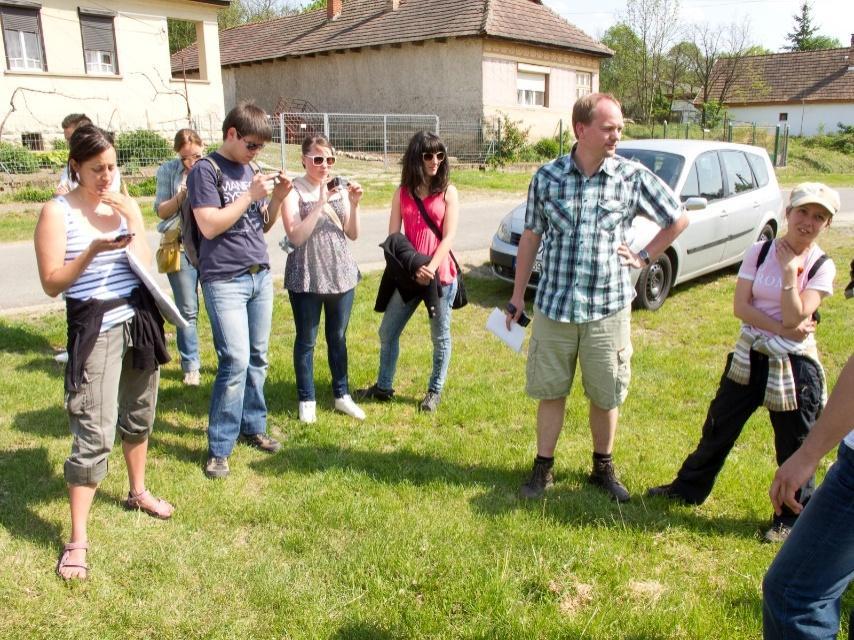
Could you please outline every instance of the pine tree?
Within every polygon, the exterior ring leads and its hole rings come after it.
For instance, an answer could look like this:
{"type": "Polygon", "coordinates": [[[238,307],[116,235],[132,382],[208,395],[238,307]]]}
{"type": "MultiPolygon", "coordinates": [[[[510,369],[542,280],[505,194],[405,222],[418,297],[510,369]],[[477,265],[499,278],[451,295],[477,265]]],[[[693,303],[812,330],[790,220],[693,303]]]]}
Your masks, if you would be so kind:
{"type": "Polygon", "coordinates": [[[787,37],[791,45],[785,48],[791,51],[802,51],[810,49],[809,44],[819,29],[812,23],[811,7],[808,0],[804,0],[800,13],[793,16],[795,23],[795,28],[787,37]]]}

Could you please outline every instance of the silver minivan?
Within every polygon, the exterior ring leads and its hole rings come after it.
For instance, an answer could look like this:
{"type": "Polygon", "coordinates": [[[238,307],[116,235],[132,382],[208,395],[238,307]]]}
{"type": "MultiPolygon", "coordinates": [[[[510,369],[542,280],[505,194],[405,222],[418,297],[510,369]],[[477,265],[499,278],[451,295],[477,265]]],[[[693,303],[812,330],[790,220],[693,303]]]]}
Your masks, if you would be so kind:
{"type": "MultiPolygon", "coordinates": [[[[772,164],[765,148],[722,142],[679,140],[629,140],[619,144],[618,155],[641,163],[650,169],[678,194],[691,224],[655,262],[641,270],[633,270],[632,278],[637,294],[634,306],[654,310],[661,306],[674,285],[740,262],[747,248],[754,242],[775,237],[783,221],[783,200],[772,164]]],[[[490,251],[490,260],[495,276],[512,282],[515,275],[516,252],[524,225],[525,202],[504,216],[493,239],[490,251]]],[[[657,226],[640,214],[634,220],[627,242],[635,252],[644,247],[658,230],[657,226]]],[[[536,287],[540,263],[537,259],[529,286],[536,287]]]]}

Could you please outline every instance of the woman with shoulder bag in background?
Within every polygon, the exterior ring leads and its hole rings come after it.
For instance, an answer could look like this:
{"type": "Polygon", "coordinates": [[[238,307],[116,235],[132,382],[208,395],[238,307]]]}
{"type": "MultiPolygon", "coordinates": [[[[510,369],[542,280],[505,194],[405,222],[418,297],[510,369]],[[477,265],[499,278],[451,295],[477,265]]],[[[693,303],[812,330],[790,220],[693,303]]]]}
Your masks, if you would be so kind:
{"type": "Polygon", "coordinates": [[[189,263],[181,245],[180,209],[187,196],[186,183],[188,172],[203,155],[204,149],[200,136],[193,129],[185,128],[176,133],[173,147],[179,157],[160,165],[156,175],[155,211],[162,221],[157,228],[163,235],[157,257],[159,270],[167,274],[178,309],[188,323],[187,327],[177,329],[177,341],[183,375],[183,384],[190,386],[200,386],[200,360],[197,327],[199,304],[198,290],[199,280],[197,269],[189,263]]]}
{"type": "Polygon", "coordinates": [[[330,170],[336,160],[332,146],[325,137],[318,135],[306,138],[302,145],[302,160],[306,174],[293,180],[293,187],[282,207],[282,217],[287,238],[295,249],[286,256],[285,284],[293,312],[296,331],[294,346],[294,362],[299,404],[299,420],[305,423],[315,423],[316,407],[313,362],[314,349],[322,310],[325,314],[325,332],[328,362],[332,376],[334,409],[362,421],[366,414],[353,400],[349,392],[346,334],[354,299],[355,288],[360,278],[359,270],[348,244],[348,240],[356,240],[359,234],[359,204],[364,191],[358,183],[338,178],[330,181],[330,170]]]}
{"type": "MultiPolygon", "coordinates": [[[[430,317],[430,327],[433,346],[433,364],[426,394],[418,406],[421,411],[432,412],[438,408],[446,378],[452,350],[451,327],[451,312],[458,286],[458,270],[451,254],[458,223],[458,196],[456,188],[448,182],[450,173],[445,146],[439,137],[423,130],[412,137],[402,160],[401,184],[393,195],[388,231],[390,235],[399,233],[402,227],[405,235],[416,251],[430,257],[429,262],[417,270],[414,280],[421,285],[428,285],[438,280],[441,302],[430,317]]],[[[384,311],[379,333],[381,345],[378,379],[371,387],[358,391],[358,397],[388,402],[394,395],[393,383],[399,354],[399,338],[421,300],[417,297],[407,300],[395,289],[387,301],[378,299],[376,309],[384,311]]]]}

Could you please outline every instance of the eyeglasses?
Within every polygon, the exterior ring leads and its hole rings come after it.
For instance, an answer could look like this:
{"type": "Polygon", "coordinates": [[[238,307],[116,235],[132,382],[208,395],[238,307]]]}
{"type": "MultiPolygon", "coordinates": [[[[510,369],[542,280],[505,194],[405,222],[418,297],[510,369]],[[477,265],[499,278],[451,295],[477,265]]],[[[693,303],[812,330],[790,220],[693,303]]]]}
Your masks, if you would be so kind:
{"type": "Polygon", "coordinates": [[[423,161],[428,162],[432,161],[435,158],[438,162],[442,162],[445,158],[445,153],[440,151],[441,152],[430,153],[432,152],[423,152],[422,157],[423,161]]]}
{"type": "Polygon", "coordinates": [[[314,166],[322,166],[325,162],[327,166],[333,166],[336,161],[336,156],[323,156],[317,155],[313,156],[305,155],[304,157],[311,160],[314,166]]]}
{"type": "MultiPolygon", "coordinates": [[[[266,145],[266,143],[249,142],[243,139],[244,144],[248,151],[254,151],[263,149],[266,145]]],[[[245,137],[237,132],[237,139],[242,139],[245,137]]]]}
{"type": "Polygon", "coordinates": [[[180,160],[183,162],[193,161],[197,161],[201,159],[202,158],[202,154],[194,154],[187,156],[180,156],[180,160]]]}

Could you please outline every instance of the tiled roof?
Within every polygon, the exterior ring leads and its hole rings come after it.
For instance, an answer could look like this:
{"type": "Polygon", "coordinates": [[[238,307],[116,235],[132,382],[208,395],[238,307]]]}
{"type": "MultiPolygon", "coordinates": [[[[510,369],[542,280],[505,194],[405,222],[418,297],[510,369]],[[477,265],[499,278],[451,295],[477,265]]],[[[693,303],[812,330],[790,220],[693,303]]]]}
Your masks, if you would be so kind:
{"type": "MultiPolygon", "coordinates": [[[[849,65],[854,67],[854,46],[847,48],[838,48],[815,51],[782,53],[742,58],[735,80],[727,91],[723,103],[731,105],[743,105],[747,104],[828,101],[854,101],[854,69],[848,70],[849,65]]],[[[716,64],[714,71],[718,76],[710,95],[719,96],[728,71],[733,63],[732,59],[721,59],[716,64]]]]}
{"type": "MultiPolygon", "coordinates": [[[[344,0],[342,12],[337,19],[329,22],[325,8],[259,23],[243,25],[219,33],[221,63],[224,67],[285,57],[327,51],[419,41],[445,37],[488,36],[577,51],[600,57],[613,56],[612,51],[535,0],[400,0],[399,9],[392,11],[387,9],[387,0],[344,0]]],[[[172,55],[172,72],[198,69],[198,52],[195,44],[172,55]]]]}

